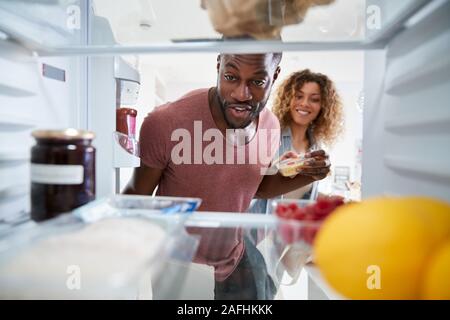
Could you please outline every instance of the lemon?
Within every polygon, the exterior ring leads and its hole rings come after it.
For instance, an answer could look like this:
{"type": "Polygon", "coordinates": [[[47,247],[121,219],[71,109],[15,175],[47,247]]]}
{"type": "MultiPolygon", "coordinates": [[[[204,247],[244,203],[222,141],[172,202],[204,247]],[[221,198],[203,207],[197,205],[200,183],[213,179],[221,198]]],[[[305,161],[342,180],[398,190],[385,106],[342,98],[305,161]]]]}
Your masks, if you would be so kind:
{"type": "Polygon", "coordinates": [[[445,238],[445,231],[447,227],[442,227],[438,237],[435,233],[438,224],[434,215],[424,215],[425,209],[429,204],[422,206],[419,200],[413,205],[405,198],[374,198],[355,204],[340,207],[324,223],[317,236],[314,246],[314,253],[316,262],[322,274],[332,287],[346,297],[352,299],[419,299],[420,295],[423,273],[427,259],[439,242],[445,238]]]}
{"type": "Polygon", "coordinates": [[[427,269],[424,276],[424,285],[422,294],[422,298],[426,299],[443,300],[450,300],[450,240],[440,248],[436,252],[431,259],[427,269]]]}
{"type": "Polygon", "coordinates": [[[450,238],[450,205],[440,200],[427,197],[420,196],[418,197],[404,197],[401,201],[408,207],[410,211],[416,211],[424,219],[424,223],[428,225],[433,231],[433,237],[436,242],[436,246],[450,238]]]}

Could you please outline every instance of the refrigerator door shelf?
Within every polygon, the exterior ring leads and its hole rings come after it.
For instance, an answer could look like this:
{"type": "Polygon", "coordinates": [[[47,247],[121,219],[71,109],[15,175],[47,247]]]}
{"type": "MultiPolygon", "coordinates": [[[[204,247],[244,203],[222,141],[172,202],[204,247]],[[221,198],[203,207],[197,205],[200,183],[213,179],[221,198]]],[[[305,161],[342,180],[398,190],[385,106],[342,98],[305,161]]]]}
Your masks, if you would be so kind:
{"type": "Polygon", "coordinates": [[[113,146],[113,160],[114,168],[127,168],[138,167],[140,166],[139,149],[139,144],[137,140],[133,138],[123,134],[119,132],[114,132],[113,137],[114,141],[113,146]]]}

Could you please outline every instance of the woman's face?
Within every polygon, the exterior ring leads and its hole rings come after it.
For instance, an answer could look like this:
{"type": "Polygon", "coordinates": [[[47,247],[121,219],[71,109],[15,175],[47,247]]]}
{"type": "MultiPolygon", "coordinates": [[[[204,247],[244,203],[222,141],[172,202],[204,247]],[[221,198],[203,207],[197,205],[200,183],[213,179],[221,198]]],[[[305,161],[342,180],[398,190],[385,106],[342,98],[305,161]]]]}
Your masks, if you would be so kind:
{"type": "Polygon", "coordinates": [[[321,99],[320,88],[318,84],[314,82],[306,82],[295,95],[291,101],[290,111],[292,119],[296,124],[304,126],[308,126],[313,120],[317,118],[321,108],[321,99]]]}

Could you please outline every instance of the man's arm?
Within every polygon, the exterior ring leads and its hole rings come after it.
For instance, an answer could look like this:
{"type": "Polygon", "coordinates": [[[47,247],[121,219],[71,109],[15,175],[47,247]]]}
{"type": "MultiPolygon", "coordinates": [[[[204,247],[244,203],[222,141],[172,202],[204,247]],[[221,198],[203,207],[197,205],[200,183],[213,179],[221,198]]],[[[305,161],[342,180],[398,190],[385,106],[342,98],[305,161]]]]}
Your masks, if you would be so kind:
{"type": "Polygon", "coordinates": [[[122,193],[125,194],[152,195],[159,182],[163,171],[163,169],[157,169],[148,167],[143,164],[134,170],[133,175],[131,179],[125,188],[122,193]]]}
{"type": "Polygon", "coordinates": [[[267,199],[276,197],[290,192],[312,183],[316,180],[313,177],[301,175],[298,175],[294,178],[285,177],[278,173],[274,175],[266,175],[263,179],[259,187],[255,196],[257,198],[267,199]]]}
{"type": "MultiPolygon", "coordinates": [[[[318,180],[324,179],[330,171],[330,164],[326,152],[322,150],[318,150],[310,153],[305,156],[306,158],[310,158],[307,165],[302,167],[297,175],[293,178],[282,176],[279,172],[274,175],[266,175],[263,179],[259,186],[255,196],[257,198],[267,199],[282,195],[300,188],[318,180]]],[[[292,157],[296,157],[292,152],[288,152],[281,158],[292,157]]]]}

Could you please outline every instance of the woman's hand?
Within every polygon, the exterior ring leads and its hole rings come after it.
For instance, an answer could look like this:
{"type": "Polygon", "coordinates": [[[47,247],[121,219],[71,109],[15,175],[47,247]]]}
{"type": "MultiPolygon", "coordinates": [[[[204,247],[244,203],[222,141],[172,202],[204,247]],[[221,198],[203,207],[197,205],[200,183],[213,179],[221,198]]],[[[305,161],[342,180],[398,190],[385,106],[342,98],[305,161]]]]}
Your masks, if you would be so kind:
{"type": "Polygon", "coordinates": [[[285,152],[277,161],[278,162],[285,161],[283,160],[290,159],[294,159],[299,158],[299,156],[296,152],[292,151],[287,151],[289,152],[285,152]]]}
{"type": "MultiPolygon", "coordinates": [[[[330,163],[328,154],[323,150],[318,150],[304,154],[305,161],[302,165],[297,168],[297,174],[290,176],[292,178],[299,174],[310,177],[315,180],[321,180],[325,178],[329,174],[330,170],[330,163]]],[[[296,152],[292,151],[288,151],[281,156],[275,163],[274,165],[284,160],[289,159],[296,159],[300,157],[296,152]]]]}
{"type": "Polygon", "coordinates": [[[272,164],[271,169],[274,169],[272,174],[265,176],[260,184],[256,193],[257,198],[267,199],[279,196],[293,191],[310,184],[317,180],[320,180],[326,177],[330,171],[330,162],[327,154],[324,150],[320,150],[307,153],[304,158],[291,151],[283,154],[279,160],[292,159],[294,164],[284,163],[281,165],[276,162],[272,164]],[[297,157],[300,161],[294,161],[297,157]],[[292,178],[287,180],[286,177],[292,178]]]}
{"type": "Polygon", "coordinates": [[[305,154],[305,159],[307,159],[302,167],[297,170],[299,174],[312,177],[315,181],[326,178],[330,171],[330,163],[328,154],[323,150],[316,150],[318,151],[313,151],[309,153],[305,154]]]}

